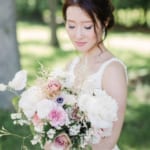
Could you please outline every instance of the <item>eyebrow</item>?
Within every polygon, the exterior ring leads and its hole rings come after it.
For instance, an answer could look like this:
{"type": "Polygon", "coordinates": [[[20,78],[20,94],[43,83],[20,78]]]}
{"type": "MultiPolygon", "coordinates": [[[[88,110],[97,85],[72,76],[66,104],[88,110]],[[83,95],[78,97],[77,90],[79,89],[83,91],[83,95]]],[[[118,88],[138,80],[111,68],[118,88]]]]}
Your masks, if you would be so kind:
{"type": "MultiPolygon", "coordinates": [[[[81,21],[81,23],[94,23],[90,20],[84,20],[86,21],[81,21]]],[[[67,21],[75,23],[74,22],[76,21],[69,19],[67,19],[67,21]]]]}

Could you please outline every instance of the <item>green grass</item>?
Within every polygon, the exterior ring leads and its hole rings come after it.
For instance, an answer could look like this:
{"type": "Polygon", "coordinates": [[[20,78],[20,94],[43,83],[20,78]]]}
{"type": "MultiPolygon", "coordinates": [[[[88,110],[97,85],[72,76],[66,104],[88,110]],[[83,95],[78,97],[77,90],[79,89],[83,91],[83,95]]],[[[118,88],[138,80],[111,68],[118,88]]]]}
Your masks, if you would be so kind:
{"type": "MultiPolygon", "coordinates": [[[[118,57],[124,61],[127,66],[128,70],[129,78],[129,89],[127,107],[124,126],[118,143],[121,150],[148,150],[150,146],[149,140],[150,138],[150,133],[149,129],[150,119],[149,115],[150,113],[150,71],[149,66],[150,62],[149,53],[150,46],[148,42],[150,38],[149,34],[146,32],[134,31],[118,30],[112,30],[107,39],[105,43],[110,50],[118,57]]],[[[61,48],[55,48],[49,45],[50,34],[48,27],[38,24],[30,24],[26,22],[18,22],[18,32],[19,46],[21,58],[21,63],[22,67],[28,71],[29,79],[29,84],[31,84],[34,80],[40,67],[39,63],[43,64],[45,68],[51,69],[57,67],[64,67],[66,63],[78,54],[74,49],[63,27],[59,28],[57,33],[59,37],[60,44],[61,48]]],[[[9,116],[9,112],[7,112],[0,110],[0,126],[4,125],[7,128],[12,132],[20,134],[25,136],[30,134],[27,126],[25,129],[21,127],[15,126],[12,123],[9,116]]],[[[0,150],[20,150],[21,148],[22,141],[15,137],[9,137],[2,137],[0,140],[0,150]]],[[[39,146],[33,148],[28,139],[25,143],[29,146],[29,150],[38,150],[39,146]]]]}

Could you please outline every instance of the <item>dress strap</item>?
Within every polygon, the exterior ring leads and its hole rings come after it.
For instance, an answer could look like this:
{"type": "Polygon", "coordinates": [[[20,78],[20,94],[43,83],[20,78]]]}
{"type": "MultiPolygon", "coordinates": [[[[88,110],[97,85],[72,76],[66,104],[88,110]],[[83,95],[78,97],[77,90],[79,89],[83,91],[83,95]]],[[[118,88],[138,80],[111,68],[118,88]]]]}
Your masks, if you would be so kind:
{"type": "Polygon", "coordinates": [[[102,64],[102,67],[101,65],[99,72],[98,70],[99,82],[101,85],[102,88],[102,80],[104,72],[108,65],[109,65],[113,62],[117,62],[121,64],[123,67],[125,71],[126,79],[128,84],[128,80],[127,69],[126,65],[120,60],[116,58],[112,58],[108,60],[102,64]]]}

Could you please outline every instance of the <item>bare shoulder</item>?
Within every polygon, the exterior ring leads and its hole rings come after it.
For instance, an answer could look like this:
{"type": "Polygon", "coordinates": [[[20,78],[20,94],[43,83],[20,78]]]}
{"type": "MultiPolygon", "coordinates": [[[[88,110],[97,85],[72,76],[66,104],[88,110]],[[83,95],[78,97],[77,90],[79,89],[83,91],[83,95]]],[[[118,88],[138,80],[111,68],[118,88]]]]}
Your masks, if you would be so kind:
{"type": "Polygon", "coordinates": [[[127,92],[127,82],[125,69],[123,64],[117,61],[114,61],[110,63],[106,68],[103,75],[102,85],[103,89],[107,92],[113,97],[117,99],[122,99],[124,96],[124,100],[125,99],[127,92]]]}
{"type": "Polygon", "coordinates": [[[110,79],[111,80],[115,79],[119,80],[119,77],[121,80],[121,78],[125,80],[126,80],[126,69],[123,64],[117,61],[114,61],[110,63],[106,68],[104,72],[104,79],[108,79],[106,80],[110,79]]]}
{"type": "Polygon", "coordinates": [[[118,72],[121,76],[121,74],[124,75],[125,75],[125,68],[123,64],[117,61],[114,61],[110,63],[105,70],[105,74],[109,73],[113,74],[111,73],[116,74],[118,74],[118,72]]]}

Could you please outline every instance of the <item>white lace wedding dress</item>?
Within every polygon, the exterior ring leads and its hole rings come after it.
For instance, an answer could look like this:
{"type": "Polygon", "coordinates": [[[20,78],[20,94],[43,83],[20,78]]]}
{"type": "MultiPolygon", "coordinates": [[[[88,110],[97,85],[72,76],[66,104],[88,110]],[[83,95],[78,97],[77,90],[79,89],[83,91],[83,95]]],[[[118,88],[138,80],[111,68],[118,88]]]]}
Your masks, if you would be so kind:
{"type": "MultiPolygon", "coordinates": [[[[92,92],[93,89],[102,89],[102,79],[104,71],[108,65],[115,61],[116,62],[121,63],[119,64],[123,65],[124,68],[126,73],[126,79],[127,77],[127,73],[125,64],[120,60],[116,58],[112,58],[108,60],[103,63],[97,72],[91,75],[90,74],[83,83],[82,86],[82,90],[90,92],[92,92]]],[[[72,81],[71,82],[73,83],[75,79],[74,71],[75,67],[79,61],[81,59],[78,57],[75,59],[74,60],[70,66],[69,72],[71,73],[72,79],[71,79],[72,81]]],[[[112,149],[115,150],[119,150],[119,149],[117,145],[112,149]]],[[[82,71],[84,71],[83,69],[82,71]]]]}

